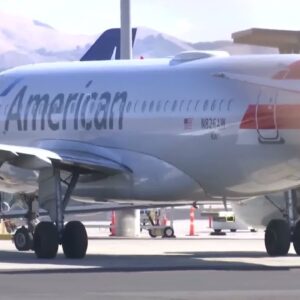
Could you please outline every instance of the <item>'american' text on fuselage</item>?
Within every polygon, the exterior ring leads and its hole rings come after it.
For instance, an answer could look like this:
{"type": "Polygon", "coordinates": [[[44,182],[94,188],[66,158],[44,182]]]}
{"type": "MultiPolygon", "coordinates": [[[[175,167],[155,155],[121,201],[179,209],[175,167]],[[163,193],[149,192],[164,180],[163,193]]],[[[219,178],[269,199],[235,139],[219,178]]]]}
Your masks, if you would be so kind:
{"type": "Polygon", "coordinates": [[[82,129],[89,130],[93,128],[101,130],[110,129],[123,129],[123,123],[124,111],[127,99],[127,91],[113,93],[106,91],[102,93],[97,92],[85,93],[69,93],[71,94],[58,93],[52,98],[49,93],[41,94],[28,94],[28,85],[24,85],[17,93],[14,99],[8,109],[5,121],[5,131],[9,130],[12,123],[15,123],[18,131],[37,130],[61,130],[72,129],[77,130],[82,129]],[[92,111],[88,112],[89,107],[94,103],[92,111]],[[74,111],[70,117],[72,105],[74,111]],[[67,120],[72,119],[71,125],[67,120]],[[117,126],[113,123],[118,122],[117,126]]]}

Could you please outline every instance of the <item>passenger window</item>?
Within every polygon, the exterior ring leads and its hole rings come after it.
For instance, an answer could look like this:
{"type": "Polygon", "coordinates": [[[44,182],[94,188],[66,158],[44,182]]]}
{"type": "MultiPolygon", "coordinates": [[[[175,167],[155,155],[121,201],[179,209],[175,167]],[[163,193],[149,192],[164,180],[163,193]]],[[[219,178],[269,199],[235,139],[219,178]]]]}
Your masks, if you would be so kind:
{"type": "Polygon", "coordinates": [[[227,110],[230,111],[231,109],[232,104],[233,100],[234,99],[230,99],[227,106],[227,110]]]}
{"type": "Polygon", "coordinates": [[[187,111],[190,111],[191,106],[193,101],[191,100],[189,100],[187,108],[187,111]]]}
{"type": "Polygon", "coordinates": [[[184,100],[181,100],[180,106],[179,110],[182,111],[184,103],[184,100]]]}
{"type": "Polygon", "coordinates": [[[216,104],[217,100],[213,100],[211,104],[211,111],[214,111],[216,107],[216,104]]]}
{"type": "Polygon", "coordinates": [[[150,114],[153,110],[154,106],[154,101],[151,101],[149,108],[149,109],[150,114]]]}
{"type": "Polygon", "coordinates": [[[171,101],[167,100],[165,103],[164,108],[165,113],[166,112],[168,108],[169,102],[171,101]]]}
{"type": "Polygon", "coordinates": [[[129,113],[132,105],[131,101],[129,102],[128,103],[126,108],[126,112],[129,113]]]}
{"type": "Polygon", "coordinates": [[[205,100],[204,104],[203,105],[203,111],[206,111],[208,107],[209,103],[209,100],[205,100]]]}
{"type": "Polygon", "coordinates": [[[146,109],[147,103],[148,102],[144,101],[142,107],[142,112],[144,113],[146,109]]]}
{"type": "Polygon", "coordinates": [[[161,101],[158,101],[156,106],[156,110],[158,113],[161,109],[161,101]]]}
{"type": "Polygon", "coordinates": [[[140,101],[136,101],[135,104],[134,108],[134,112],[136,112],[138,107],[138,102],[140,101]]]}
{"type": "Polygon", "coordinates": [[[173,103],[172,108],[172,112],[176,112],[174,111],[176,110],[178,101],[176,99],[173,103]]]}
{"type": "Polygon", "coordinates": [[[197,100],[195,107],[195,110],[196,112],[199,106],[201,101],[199,100],[197,100]]]}
{"type": "Polygon", "coordinates": [[[220,99],[222,100],[219,102],[219,111],[222,111],[222,106],[224,102],[224,99],[220,99]]]}

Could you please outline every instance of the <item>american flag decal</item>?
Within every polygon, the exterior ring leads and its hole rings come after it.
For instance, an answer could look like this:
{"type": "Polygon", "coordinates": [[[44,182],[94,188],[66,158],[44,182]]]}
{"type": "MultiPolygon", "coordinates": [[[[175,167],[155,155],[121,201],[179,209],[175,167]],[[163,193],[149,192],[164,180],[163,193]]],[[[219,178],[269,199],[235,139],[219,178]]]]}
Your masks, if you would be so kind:
{"type": "Polygon", "coordinates": [[[192,129],[193,122],[193,118],[184,118],[184,130],[188,130],[192,129]]]}

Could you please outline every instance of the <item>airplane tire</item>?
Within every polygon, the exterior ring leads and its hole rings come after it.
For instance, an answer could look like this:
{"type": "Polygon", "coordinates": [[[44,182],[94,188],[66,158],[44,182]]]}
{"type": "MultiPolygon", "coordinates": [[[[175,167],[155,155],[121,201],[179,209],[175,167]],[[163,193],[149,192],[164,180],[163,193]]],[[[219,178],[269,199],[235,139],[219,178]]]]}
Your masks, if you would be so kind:
{"type": "Polygon", "coordinates": [[[165,226],[163,233],[163,237],[168,238],[170,238],[174,236],[174,230],[171,226],[167,226],[166,228],[165,226]]]}
{"type": "Polygon", "coordinates": [[[71,221],[66,224],[66,225],[63,232],[62,243],[63,250],[66,257],[68,258],[79,259],[85,257],[87,249],[88,243],[88,238],[86,230],[84,226],[81,222],[77,221],[71,221]]]}
{"type": "Polygon", "coordinates": [[[265,232],[265,245],[267,253],[271,256],[286,256],[289,250],[291,240],[290,233],[290,229],[288,223],[284,220],[276,219],[278,220],[271,220],[268,225],[265,232]]]}
{"type": "Polygon", "coordinates": [[[32,233],[28,231],[28,229],[23,226],[21,228],[17,229],[17,230],[14,235],[13,238],[14,243],[18,251],[29,251],[33,246],[33,235],[32,233]]]}
{"type": "Polygon", "coordinates": [[[293,244],[295,251],[297,255],[300,255],[300,220],[296,225],[294,230],[293,237],[293,244]]]}
{"type": "Polygon", "coordinates": [[[35,253],[38,258],[52,258],[56,257],[58,249],[59,241],[58,232],[56,227],[54,223],[50,222],[40,222],[36,227],[33,238],[34,245],[34,249],[35,253]]]}

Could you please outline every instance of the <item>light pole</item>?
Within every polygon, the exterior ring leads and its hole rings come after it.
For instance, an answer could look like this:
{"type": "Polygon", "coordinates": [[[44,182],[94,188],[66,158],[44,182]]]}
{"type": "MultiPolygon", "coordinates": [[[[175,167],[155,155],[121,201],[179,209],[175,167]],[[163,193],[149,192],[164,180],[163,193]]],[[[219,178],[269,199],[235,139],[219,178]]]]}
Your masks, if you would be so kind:
{"type": "Polygon", "coordinates": [[[121,59],[131,59],[132,57],[132,39],[131,18],[131,5],[130,0],[120,0],[120,5],[121,25],[121,40],[120,42],[121,46],[121,50],[120,55],[121,59]]]}

